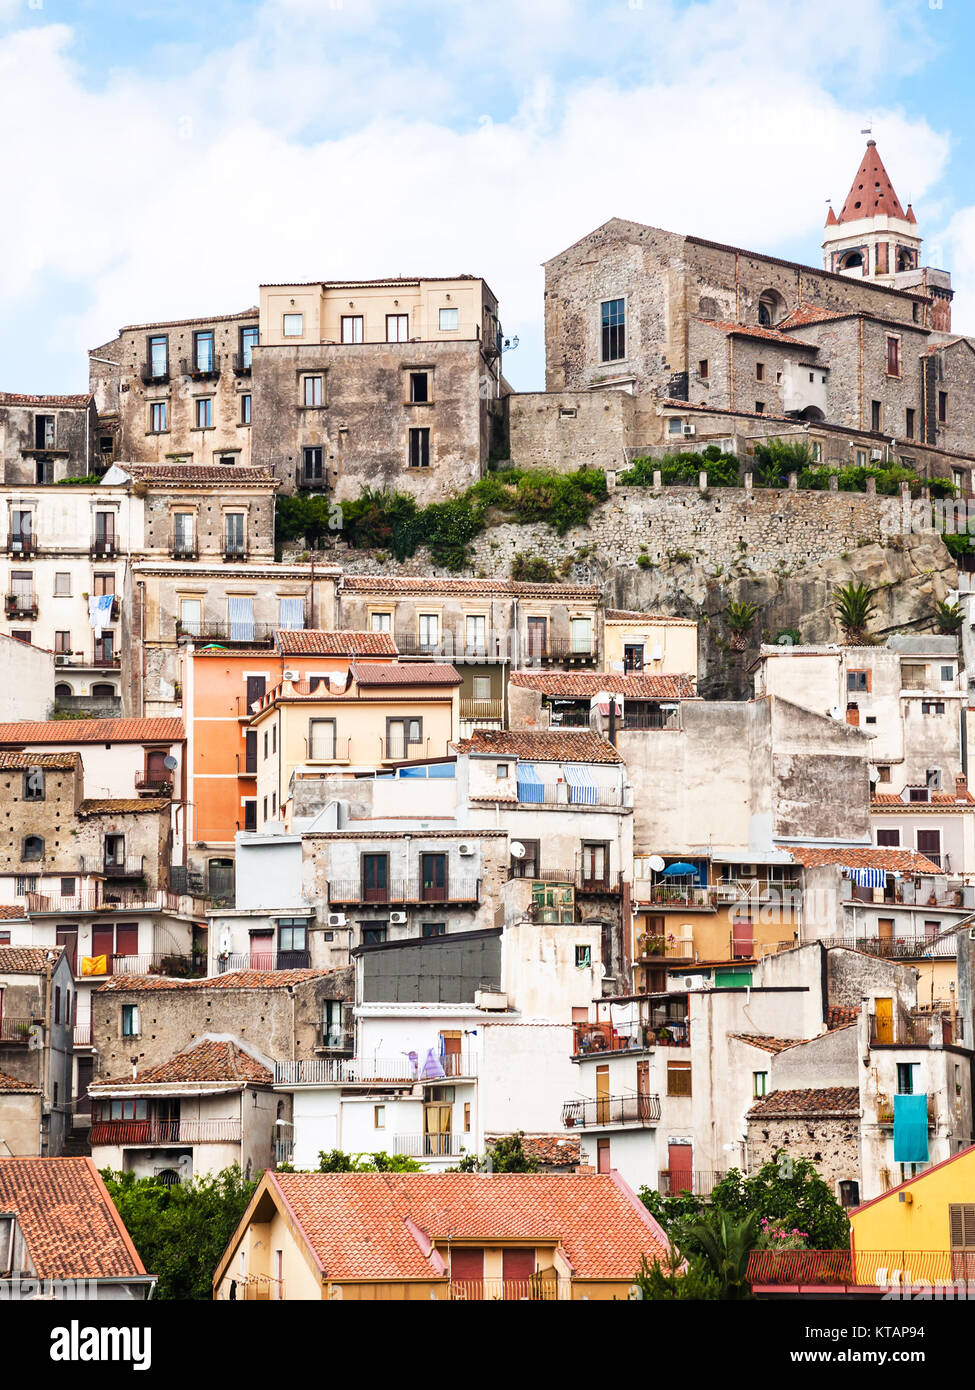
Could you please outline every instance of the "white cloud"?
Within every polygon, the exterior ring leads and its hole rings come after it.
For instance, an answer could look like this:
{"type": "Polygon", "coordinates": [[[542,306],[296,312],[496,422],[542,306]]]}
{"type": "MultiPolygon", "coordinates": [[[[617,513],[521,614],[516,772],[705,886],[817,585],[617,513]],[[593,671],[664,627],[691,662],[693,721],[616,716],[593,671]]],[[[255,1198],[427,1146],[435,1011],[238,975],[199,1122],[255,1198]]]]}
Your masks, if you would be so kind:
{"type": "MultiPolygon", "coordinates": [[[[165,82],[123,71],[95,90],[75,63],[72,31],[60,25],[35,27],[0,38],[0,128],[18,131],[5,160],[6,187],[23,189],[14,216],[0,220],[0,314],[19,326],[50,283],[79,287],[57,330],[80,354],[74,382],[18,380],[22,389],[49,389],[84,382],[84,350],[111,337],[122,323],[231,310],[255,303],[259,281],[393,273],[481,273],[499,295],[506,329],[520,332],[523,346],[508,371],[524,387],[541,383],[542,262],[613,214],[768,250],[792,244],[815,263],[827,195],[842,201],[861,155],[863,112],[840,106],[824,84],[829,61],[869,78],[877,47],[867,41],[871,25],[891,20],[891,5],[867,0],[855,26],[839,0],[792,7],[742,0],[676,9],[662,0],[598,11],[575,0],[543,0],[530,7],[503,0],[494,8],[386,0],[336,9],[310,0],[266,0],[252,31],[165,82]],[[417,15],[439,21],[426,44],[409,40],[417,15]],[[763,81],[763,53],[790,79],[763,81]],[[507,94],[487,106],[492,82],[507,94]]],[[[947,158],[948,141],[922,121],[874,109],[881,148],[902,197],[909,189],[919,216],[947,158]]],[[[918,53],[894,37],[885,58],[909,70],[918,53]]],[[[15,332],[19,363],[32,346],[15,332]]]]}

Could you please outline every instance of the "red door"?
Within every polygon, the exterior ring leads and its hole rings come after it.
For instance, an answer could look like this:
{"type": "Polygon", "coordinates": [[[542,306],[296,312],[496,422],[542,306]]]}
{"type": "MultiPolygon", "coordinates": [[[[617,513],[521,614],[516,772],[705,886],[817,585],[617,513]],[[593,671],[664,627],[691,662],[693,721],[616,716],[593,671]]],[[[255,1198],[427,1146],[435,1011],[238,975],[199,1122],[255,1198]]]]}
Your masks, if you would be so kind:
{"type": "Polygon", "coordinates": [[[250,969],[256,971],[270,971],[274,968],[273,951],[274,933],[254,933],[250,939],[250,969]]]}
{"type": "Polygon", "coordinates": [[[113,969],[114,937],[115,939],[114,926],[92,926],[92,956],[96,957],[104,955],[106,959],[106,973],[111,974],[113,969]]]}
{"type": "Polygon", "coordinates": [[[450,1272],[451,1282],[455,1286],[453,1296],[461,1298],[481,1299],[483,1295],[484,1263],[484,1249],[473,1249],[453,1248],[450,1254],[450,1272]]]}
{"type": "Polygon", "coordinates": [[[597,1141],[597,1171],[600,1173],[609,1173],[611,1169],[610,1158],[610,1143],[609,1139],[601,1139],[597,1141]]]}
{"type": "Polygon", "coordinates": [[[530,1279],[535,1271],[535,1249],[503,1249],[503,1299],[508,1300],[523,1300],[528,1298],[530,1293],[530,1279]]]}
{"type": "Polygon", "coordinates": [[[752,959],[754,951],[754,926],[751,919],[742,920],[735,917],[733,923],[733,959],[752,959]]]}
{"type": "Polygon", "coordinates": [[[668,1144],[669,1195],[679,1195],[682,1191],[693,1192],[692,1146],[688,1144],[668,1144]]]}
{"type": "MultiPolygon", "coordinates": [[[[138,953],[138,924],[118,924],[116,931],[116,936],[115,957],[135,957],[138,953]]],[[[126,969],[126,962],[121,962],[118,968],[122,970],[126,969]]]]}

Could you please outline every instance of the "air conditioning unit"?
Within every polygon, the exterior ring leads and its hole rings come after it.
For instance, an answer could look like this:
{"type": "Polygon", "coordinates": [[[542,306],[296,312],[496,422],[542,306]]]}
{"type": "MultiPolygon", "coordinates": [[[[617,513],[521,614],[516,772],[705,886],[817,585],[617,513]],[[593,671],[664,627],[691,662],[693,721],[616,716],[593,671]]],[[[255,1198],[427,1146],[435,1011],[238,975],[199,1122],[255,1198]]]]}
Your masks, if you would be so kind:
{"type": "Polygon", "coordinates": [[[55,666],[62,666],[66,664],[67,660],[66,655],[60,654],[55,654],[55,666]]]}
{"type": "Polygon", "coordinates": [[[475,854],[476,850],[476,846],[470,842],[461,842],[458,847],[458,854],[462,856],[470,856],[475,854]]]}
{"type": "Polygon", "coordinates": [[[299,680],[299,673],[291,669],[285,669],[282,674],[282,679],[286,681],[290,681],[294,682],[299,680]]]}
{"type": "Polygon", "coordinates": [[[347,920],[344,913],[329,913],[327,919],[327,925],[330,927],[342,927],[346,926],[347,920]]]}
{"type": "Polygon", "coordinates": [[[878,461],[883,459],[883,451],[878,449],[873,449],[870,456],[872,461],[878,461]]]}
{"type": "Polygon", "coordinates": [[[696,425],[689,423],[685,423],[682,428],[682,433],[686,436],[693,436],[696,432],[696,425]]]}
{"type": "Polygon", "coordinates": [[[404,925],[407,921],[407,913],[403,911],[390,912],[389,921],[391,925],[404,925]]]}

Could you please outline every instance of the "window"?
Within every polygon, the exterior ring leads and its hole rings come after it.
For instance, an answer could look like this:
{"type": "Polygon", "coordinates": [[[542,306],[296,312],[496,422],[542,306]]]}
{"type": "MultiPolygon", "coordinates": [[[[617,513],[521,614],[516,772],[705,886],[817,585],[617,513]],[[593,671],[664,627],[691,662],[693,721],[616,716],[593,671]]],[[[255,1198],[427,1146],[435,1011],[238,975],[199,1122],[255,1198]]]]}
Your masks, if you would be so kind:
{"type": "Polygon", "coordinates": [[[196,428],[211,428],[213,423],[212,408],[212,398],[197,398],[195,405],[195,416],[196,428]]]}
{"type": "Polygon", "coordinates": [[[888,335],[886,339],[886,372],[888,376],[897,377],[901,376],[900,367],[900,338],[888,335]]]}
{"type": "Polygon", "coordinates": [[[811,446],[813,462],[821,462],[823,457],[822,448],[822,443],[819,441],[813,441],[811,446]]]}
{"type": "Polygon", "coordinates": [[[589,654],[592,650],[592,623],[590,618],[571,618],[571,640],[573,653],[589,654]]]}
{"type": "Polygon", "coordinates": [[[911,1095],[915,1093],[915,1074],[919,1064],[915,1063],[897,1063],[897,1094],[906,1095],[911,1095]]]}
{"type": "Polygon", "coordinates": [[[624,645],[624,672],[638,672],[644,670],[644,644],[628,643],[624,645]]]}
{"type": "Polygon", "coordinates": [[[430,427],[410,427],[409,432],[409,468],[425,468],[430,466],[430,427]]]}
{"type": "Polygon", "coordinates": [[[16,630],[12,629],[10,635],[13,639],[21,642],[27,645],[31,645],[32,641],[32,635],[30,630],[16,630]]]}
{"type": "Polygon", "coordinates": [[[941,865],[941,841],[939,829],[923,830],[918,829],[917,834],[917,851],[936,864],[941,865]]]}
{"type": "Polygon", "coordinates": [[[362,945],[373,945],[385,943],[387,936],[387,929],[385,923],[378,923],[374,924],[364,924],[362,928],[362,945]]]}
{"type": "Polygon", "coordinates": [[[465,1101],[463,1111],[463,1127],[465,1132],[469,1132],[471,1125],[471,1103],[465,1101]]]}
{"type": "Polygon", "coordinates": [[[295,313],[286,313],[283,315],[282,328],[283,336],[288,337],[299,337],[303,335],[303,314],[299,312],[295,313]]]}
{"type": "Polygon", "coordinates": [[[430,398],[429,391],[429,375],[425,372],[410,372],[410,399],[412,403],[428,403],[430,398]]]}
{"type": "Polygon", "coordinates": [[[280,953],[306,953],[308,948],[307,923],[304,919],[280,919],[278,925],[279,940],[278,947],[280,953]]]}
{"type": "Polygon", "coordinates": [[[323,403],[323,378],[320,374],[303,377],[303,403],[305,407],[320,407],[323,403]]]}
{"type": "Polygon", "coordinates": [[[272,741],[271,748],[272,754],[277,754],[277,726],[276,724],[271,727],[272,741]]]}
{"type": "Polygon", "coordinates": [[[54,1007],[53,1011],[54,1015],[54,1024],[60,1024],[61,1018],[61,991],[60,986],[55,986],[54,993],[54,1007]]]}
{"type": "Polygon", "coordinates": [[[765,411],[765,402],[763,401],[756,400],[755,405],[755,414],[763,414],[765,411]]]}
{"type": "Polygon", "coordinates": [[[591,946],[587,944],[575,946],[575,964],[576,968],[591,968],[591,946]]]}
{"type": "Polygon", "coordinates": [[[138,1005],[132,1004],[122,1005],[121,1014],[121,1029],[123,1037],[135,1037],[139,1035],[139,1012],[138,1005]]]}
{"type": "Polygon", "coordinates": [[[765,379],[765,364],[762,362],[756,362],[755,367],[755,380],[762,383],[765,379]]]}
{"type": "Polygon", "coordinates": [[[857,1207],[860,1203],[859,1184],[857,1180],[841,1180],[838,1186],[838,1192],[840,1205],[845,1208],[857,1207]]]}
{"type": "Polygon", "coordinates": [[[938,391],[938,421],[943,424],[947,422],[948,408],[948,396],[946,391],[938,391]]]}
{"type": "Polygon", "coordinates": [[[305,446],[302,450],[302,464],[301,481],[305,484],[321,484],[324,480],[323,446],[305,446]]]}
{"type": "Polygon", "coordinates": [[[123,835],[115,834],[107,834],[104,838],[104,863],[106,868],[124,867],[125,859],[125,840],[123,835]]]}
{"type": "Polygon", "coordinates": [[[226,513],[224,518],[225,526],[225,555],[243,558],[245,550],[245,518],[243,513],[226,513]]]}
{"type": "Polygon", "coordinates": [[[37,875],[17,875],[15,879],[15,896],[20,897],[37,891],[38,880],[37,875]]]}
{"type": "Polygon", "coordinates": [[[309,719],[309,751],[308,755],[311,760],[320,760],[325,761],[334,760],[336,756],[336,719],[309,719]]]}
{"type": "Polygon", "coordinates": [[[195,514],[190,512],[176,512],[173,517],[173,552],[176,557],[182,556],[191,557],[195,554],[194,535],[194,526],[195,514]]]}
{"type": "Polygon", "coordinates": [[[76,879],[72,877],[62,877],[60,880],[60,895],[63,897],[71,897],[75,896],[76,888],[76,879]]]}
{"type": "MultiPolygon", "coordinates": [[[[609,879],[609,844],[605,842],[583,842],[581,847],[582,857],[582,883],[590,886],[607,886],[609,879]]],[[[587,788],[577,788],[570,784],[569,791],[571,800],[573,791],[585,792],[587,788]]]]}
{"type": "Polygon", "coordinates": [[[446,922],[426,922],[422,924],[421,933],[423,938],[432,938],[442,936],[446,934],[446,922]]]}
{"type": "Polygon", "coordinates": [[[195,332],[193,336],[194,342],[194,363],[196,371],[202,373],[213,372],[215,363],[214,346],[214,335],[211,330],[195,332]]]}
{"type": "Polygon", "coordinates": [[[767,1093],[768,1071],[757,1071],[753,1073],[753,1098],[759,1098],[764,1097],[767,1093]]]}
{"type": "Polygon", "coordinates": [[[341,342],[346,343],[361,343],[363,339],[363,315],[341,316],[341,342]]]}
{"type": "Polygon", "coordinates": [[[179,603],[179,620],[181,632],[192,636],[200,635],[202,627],[202,599],[180,598],[179,603]]]}
{"type": "Polygon", "coordinates": [[[36,449],[53,449],[55,445],[55,417],[51,415],[39,415],[34,416],[34,445],[36,449]]]}
{"type": "Polygon", "coordinates": [[[882,403],[874,399],[871,403],[871,431],[877,433],[881,431],[882,427],[882,403]]]}
{"type": "Polygon", "coordinates": [[[23,801],[41,802],[45,800],[45,775],[42,767],[32,767],[23,773],[23,801]]]}
{"type": "Polygon", "coordinates": [[[24,838],[22,845],[22,852],[21,857],[23,861],[38,861],[44,858],[44,841],[40,836],[31,835],[24,838]]]}
{"type": "Polygon", "coordinates": [[[418,617],[419,646],[425,651],[434,651],[439,646],[439,614],[425,614],[421,613],[418,617]]]}
{"type": "Polygon", "coordinates": [[[510,765],[507,763],[498,763],[496,766],[496,777],[499,779],[506,779],[509,775],[509,769],[510,765]]]}
{"type": "Polygon", "coordinates": [[[850,670],[847,675],[848,683],[848,691],[853,692],[869,692],[870,688],[870,674],[868,671],[856,670],[850,670]]]}
{"type": "Polygon", "coordinates": [[[878,765],[877,769],[878,775],[878,781],[882,783],[889,783],[891,779],[891,769],[890,765],[878,765]]]}
{"type": "Polygon", "coordinates": [[[168,338],[164,335],[149,336],[148,343],[148,375],[153,379],[163,379],[168,377],[168,338]]]}
{"type": "Polygon", "coordinates": [[[416,757],[423,744],[422,729],[422,719],[414,717],[408,718],[386,718],[386,757],[393,760],[403,760],[416,757]]]}
{"type": "Polygon", "coordinates": [[[681,435],[683,431],[683,426],[684,422],[682,417],[671,417],[668,421],[668,433],[672,435],[681,435]]]}
{"type": "Polygon", "coordinates": [[[921,706],[921,711],[922,715],[941,715],[945,713],[945,703],[940,701],[935,702],[931,701],[922,701],[921,706]]]}
{"type": "Polygon", "coordinates": [[[248,799],[243,802],[244,816],[244,831],[256,831],[257,827],[257,804],[256,799],[248,799]]]}
{"type": "Polygon", "coordinates": [[[709,359],[703,359],[699,361],[698,368],[699,376],[703,381],[709,378],[709,359]]]}
{"type": "Polygon", "coordinates": [[[243,393],[240,398],[241,405],[240,418],[240,423],[246,425],[251,425],[251,406],[252,398],[250,393],[243,393]]]}
{"type": "Polygon", "coordinates": [[[907,439],[913,439],[915,436],[915,410],[912,408],[906,408],[905,417],[905,431],[907,439]]]}
{"type": "Polygon", "coordinates": [[[691,1063],[680,1061],[667,1061],[667,1096],[691,1097],[692,1093],[691,1078],[691,1063]]]}
{"type": "Polygon", "coordinates": [[[12,551],[25,551],[31,548],[33,537],[33,515],[31,511],[14,509],[11,514],[10,537],[12,551]]]}
{"type": "Polygon", "coordinates": [[[167,415],[167,401],[149,403],[149,433],[165,433],[168,428],[167,415]]]}
{"type": "Polygon", "coordinates": [[[465,621],[466,649],[470,652],[486,652],[486,615],[467,615],[465,621]]]}
{"type": "Polygon", "coordinates": [[[55,596],[70,596],[72,591],[71,586],[71,577],[70,572],[56,572],[54,578],[54,592],[55,596]]]}
{"type": "Polygon", "coordinates": [[[459,310],[455,307],[447,308],[443,307],[439,309],[439,329],[441,332],[452,331],[457,331],[459,327],[459,310]]]}
{"type": "Polygon", "coordinates": [[[900,845],[900,830],[897,828],[879,828],[877,831],[877,843],[878,847],[887,847],[898,848],[900,845]]]}
{"type": "Polygon", "coordinates": [[[615,299],[601,303],[601,360],[606,362],[625,359],[625,303],[623,299],[615,299]]]}
{"type": "Polygon", "coordinates": [[[370,630],[375,633],[386,632],[391,632],[392,624],[392,614],[389,612],[373,612],[370,616],[370,630]]]}
{"type": "Polygon", "coordinates": [[[954,679],[954,667],[942,665],[941,668],[941,682],[952,682],[954,679]]]}
{"type": "Polygon", "coordinates": [[[526,622],[527,630],[528,656],[542,656],[546,654],[547,646],[547,618],[540,616],[528,616],[526,622]]]}
{"type": "Polygon", "coordinates": [[[487,676],[474,676],[472,679],[472,697],[476,700],[487,700],[491,699],[491,678],[487,676]]]}
{"type": "Polygon", "coordinates": [[[383,1105],[374,1105],[374,1129],[384,1129],[386,1121],[386,1107],[383,1105]]]}
{"type": "Polygon", "coordinates": [[[302,630],[305,624],[304,599],[300,596],[284,596],[279,598],[279,627],[284,630],[302,630]]]}
{"type": "Polygon", "coordinates": [[[240,333],[240,365],[243,370],[251,370],[253,350],[259,343],[259,330],[256,326],[242,327],[240,333]]]}
{"type": "Polygon", "coordinates": [[[404,342],[408,340],[408,314],[386,314],[386,342],[404,342]]]}
{"type": "Polygon", "coordinates": [[[856,466],[861,467],[866,467],[868,460],[867,450],[857,449],[855,452],[855,458],[856,466]]]}

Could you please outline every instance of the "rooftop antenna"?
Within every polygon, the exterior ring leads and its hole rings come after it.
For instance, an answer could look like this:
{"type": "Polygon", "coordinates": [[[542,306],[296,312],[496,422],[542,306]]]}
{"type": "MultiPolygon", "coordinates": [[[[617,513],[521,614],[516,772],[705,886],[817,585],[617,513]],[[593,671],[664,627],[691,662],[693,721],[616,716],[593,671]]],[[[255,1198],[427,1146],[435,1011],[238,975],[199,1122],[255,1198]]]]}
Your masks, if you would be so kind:
{"type": "Polygon", "coordinates": [[[860,133],[865,135],[872,136],[872,131],[873,121],[871,117],[868,122],[867,126],[861,129],[860,133]]]}

